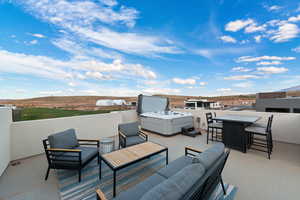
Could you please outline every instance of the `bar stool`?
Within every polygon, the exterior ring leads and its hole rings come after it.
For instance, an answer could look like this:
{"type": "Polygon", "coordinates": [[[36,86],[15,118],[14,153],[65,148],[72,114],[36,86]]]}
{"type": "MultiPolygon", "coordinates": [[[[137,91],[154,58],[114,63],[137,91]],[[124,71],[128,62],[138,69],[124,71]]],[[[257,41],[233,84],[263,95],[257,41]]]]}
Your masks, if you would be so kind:
{"type": "Polygon", "coordinates": [[[249,145],[250,149],[253,149],[259,151],[266,152],[268,155],[269,160],[270,158],[270,156],[273,150],[273,147],[272,130],[273,115],[271,115],[268,120],[268,123],[266,127],[264,127],[258,126],[254,124],[245,128],[245,132],[249,134],[250,141],[249,145]],[[260,148],[264,148],[265,149],[260,149],[260,148]],[[257,147],[259,148],[254,148],[257,147]]]}
{"type": "Polygon", "coordinates": [[[216,142],[218,139],[218,130],[221,130],[223,133],[223,124],[218,122],[216,122],[213,120],[212,113],[206,113],[207,125],[207,143],[208,145],[208,141],[211,140],[214,141],[214,131],[216,131],[216,142]],[[209,134],[211,133],[211,139],[209,138],[209,134]]]}

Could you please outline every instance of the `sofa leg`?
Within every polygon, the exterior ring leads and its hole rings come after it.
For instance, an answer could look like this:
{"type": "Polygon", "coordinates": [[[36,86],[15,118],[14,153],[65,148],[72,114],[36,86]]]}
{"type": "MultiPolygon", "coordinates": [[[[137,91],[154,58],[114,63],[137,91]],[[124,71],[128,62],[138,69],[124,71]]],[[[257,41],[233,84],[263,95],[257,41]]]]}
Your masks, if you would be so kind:
{"type": "Polygon", "coordinates": [[[226,195],[226,192],[225,187],[221,176],[220,180],[222,187],[224,195],[226,195]]]}
{"type": "Polygon", "coordinates": [[[79,182],[81,182],[81,168],[80,170],[79,168],[78,173],[79,182]]]}
{"type": "Polygon", "coordinates": [[[210,130],[208,126],[207,131],[207,143],[208,145],[209,135],[209,130],[210,130]]]}
{"type": "Polygon", "coordinates": [[[50,167],[48,167],[45,178],[45,180],[47,180],[49,175],[50,169],[50,167]]]}

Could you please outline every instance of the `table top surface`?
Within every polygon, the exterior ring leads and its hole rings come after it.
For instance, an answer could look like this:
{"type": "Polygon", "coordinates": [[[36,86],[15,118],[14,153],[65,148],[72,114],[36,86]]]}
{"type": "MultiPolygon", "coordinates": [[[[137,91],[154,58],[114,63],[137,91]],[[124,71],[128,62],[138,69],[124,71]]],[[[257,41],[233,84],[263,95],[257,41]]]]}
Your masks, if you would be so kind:
{"type": "Polygon", "coordinates": [[[146,157],[150,155],[167,149],[167,147],[151,142],[146,142],[141,144],[140,144],[129,147],[114,151],[113,152],[102,155],[101,154],[102,159],[104,159],[111,164],[114,168],[118,168],[119,167],[135,161],[146,157]]]}
{"type": "Polygon", "coordinates": [[[239,122],[246,123],[253,123],[259,120],[261,118],[257,116],[253,116],[237,115],[221,115],[223,116],[218,116],[213,118],[214,120],[225,121],[239,122]]]}

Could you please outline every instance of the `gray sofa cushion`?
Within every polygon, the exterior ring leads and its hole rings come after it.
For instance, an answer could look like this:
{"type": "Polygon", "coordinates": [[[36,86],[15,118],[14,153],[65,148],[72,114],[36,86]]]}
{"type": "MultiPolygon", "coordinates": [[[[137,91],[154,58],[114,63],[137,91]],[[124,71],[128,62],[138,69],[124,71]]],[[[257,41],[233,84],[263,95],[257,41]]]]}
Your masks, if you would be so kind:
{"type": "Polygon", "coordinates": [[[157,185],[166,180],[166,179],[158,174],[154,174],[142,182],[139,183],[133,187],[125,191],[118,194],[114,200],[134,200],[141,199],[142,196],[148,191],[157,185]]]}
{"type": "Polygon", "coordinates": [[[142,200],[162,200],[160,199],[169,200],[177,200],[182,199],[182,198],[198,180],[202,177],[205,172],[205,168],[200,164],[192,164],[185,167],[178,172],[174,175],[153,188],[144,195],[141,199],[142,200]]]}
{"type": "Polygon", "coordinates": [[[211,147],[205,151],[201,153],[193,158],[193,163],[199,163],[203,164],[206,170],[209,169],[210,166],[223,154],[224,154],[225,147],[223,143],[219,143],[215,144],[211,147]]]}
{"type": "Polygon", "coordinates": [[[126,137],[126,146],[129,146],[139,144],[145,142],[145,139],[139,136],[133,136],[129,137],[126,137]]]}
{"type": "MultiPolygon", "coordinates": [[[[56,161],[53,163],[67,166],[71,166],[78,165],[78,162],[67,162],[70,161],[77,161],[79,160],[78,157],[66,157],[66,155],[71,156],[76,156],[79,154],[77,153],[71,153],[67,152],[57,156],[56,157],[61,160],[66,160],[64,161],[56,161]]],[[[98,148],[94,147],[85,147],[81,146],[76,148],[81,150],[81,160],[82,164],[83,164],[93,157],[97,155],[98,153],[98,148]]]]}
{"type": "Polygon", "coordinates": [[[75,131],[74,129],[70,129],[48,136],[49,143],[51,148],[63,148],[68,149],[73,148],[78,146],[78,141],[76,136],[75,131]]]}
{"type": "Polygon", "coordinates": [[[135,136],[139,134],[138,131],[139,133],[139,123],[137,122],[133,122],[131,123],[119,124],[119,129],[124,135],[129,136],[135,136]]]}
{"type": "Polygon", "coordinates": [[[168,178],[174,175],[182,169],[188,165],[193,163],[192,162],[193,158],[191,157],[186,156],[182,156],[177,159],[171,162],[170,164],[163,168],[158,171],[157,173],[167,178],[168,178]]]}

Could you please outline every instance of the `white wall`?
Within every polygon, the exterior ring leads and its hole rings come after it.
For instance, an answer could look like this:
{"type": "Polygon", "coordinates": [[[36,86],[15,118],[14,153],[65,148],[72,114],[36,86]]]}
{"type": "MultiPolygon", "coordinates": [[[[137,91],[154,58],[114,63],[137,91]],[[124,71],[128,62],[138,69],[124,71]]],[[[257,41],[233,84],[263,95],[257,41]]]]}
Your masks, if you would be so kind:
{"type": "Polygon", "coordinates": [[[138,121],[138,118],[136,110],[130,110],[126,111],[122,111],[118,113],[121,113],[122,119],[122,123],[128,123],[138,121]]]}
{"type": "Polygon", "coordinates": [[[10,161],[10,148],[11,150],[10,141],[10,126],[12,122],[12,115],[11,108],[1,107],[0,110],[0,154],[0,177],[8,165],[10,161]]]}
{"type": "MultiPolygon", "coordinates": [[[[290,113],[270,113],[266,112],[244,111],[233,111],[211,110],[194,110],[176,109],[176,111],[186,112],[190,112],[191,113],[196,117],[200,116],[201,120],[201,128],[206,128],[206,118],[205,113],[210,112],[216,112],[217,116],[219,116],[227,114],[240,115],[259,116],[262,118],[258,121],[266,124],[269,116],[272,114],[274,115],[273,123],[272,127],[273,139],[278,141],[297,144],[300,144],[300,114],[290,113]]],[[[199,125],[195,123],[196,127],[197,126],[199,125]]]]}
{"type": "Polygon", "coordinates": [[[74,128],[76,131],[77,137],[81,139],[99,139],[105,137],[117,136],[117,128],[120,123],[132,122],[137,120],[137,115],[135,110],[129,110],[127,111],[118,111],[105,114],[100,114],[79,116],[60,118],[15,122],[12,123],[11,128],[11,160],[14,160],[39,154],[44,152],[42,140],[47,138],[51,134],[71,128],[74,128]]]}

